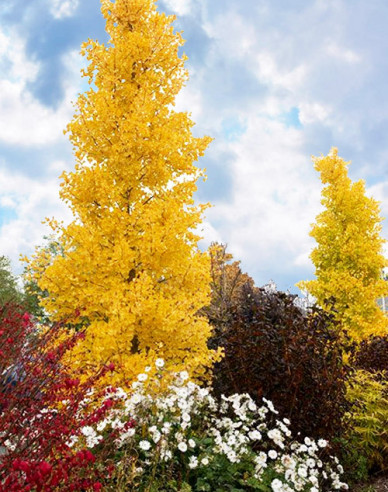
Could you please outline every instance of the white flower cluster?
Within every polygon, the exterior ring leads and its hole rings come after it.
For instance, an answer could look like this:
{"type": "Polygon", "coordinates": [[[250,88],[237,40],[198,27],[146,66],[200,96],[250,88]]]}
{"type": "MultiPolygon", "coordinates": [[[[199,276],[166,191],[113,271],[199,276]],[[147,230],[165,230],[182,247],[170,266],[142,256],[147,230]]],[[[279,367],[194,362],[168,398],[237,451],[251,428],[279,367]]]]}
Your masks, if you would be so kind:
{"type": "Polygon", "coordinates": [[[306,437],[303,443],[292,441],[288,419],[277,420],[277,412],[270,401],[263,399],[263,404],[259,407],[248,394],[238,394],[227,397],[223,396],[220,404],[215,400],[208,389],[192,383],[186,370],[176,374],[173,382],[163,390],[161,382],[164,362],[160,358],[156,362],[157,376],[147,385],[149,366],[132,386],[132,391],[128,393],[120,389],[106,396],[122,403],[120,407],[112,409],[105,420],[96,425],[96,429],[85,427],[82,431],[90,448],[97,445],[103,437],[104,432],[118,431],[116,442],[118,448],[132,449],[138,457],[138,470],[145,470],[156,459],[167,463],[184,454],[188,469],[199,471],[202,467],[209,467],[220,455],[233,464],[250,462],[255,480],[264,480],[269,469],[277,478],[272,478],[271,487],[274,492],[303,491],[318,492],[323,482],[330,485],[330,490],[345,490],[349,487],[340,480],[342,468],[334,457],[331,464],[323,463],[318,456],[319,449],[328,446],[324,439],[315,441],[306,437]]]}

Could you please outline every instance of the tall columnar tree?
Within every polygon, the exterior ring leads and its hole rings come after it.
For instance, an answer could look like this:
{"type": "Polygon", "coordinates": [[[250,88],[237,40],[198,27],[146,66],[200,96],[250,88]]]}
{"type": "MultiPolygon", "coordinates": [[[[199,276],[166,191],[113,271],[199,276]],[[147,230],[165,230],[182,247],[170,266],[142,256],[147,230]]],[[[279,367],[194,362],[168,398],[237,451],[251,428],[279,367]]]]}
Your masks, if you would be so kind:
{"type": "Polygon", "coordinates": [[[61,254],[36,256],[32,266],[40,288],[50,294],[41,302],[54,319],[65,319],[71,324],[83,323],[88,325],[86,339],[75,358],[77,364],[93,365],[110,360],[116,364],[118,380],[129,379],[139,372],[155,356],[163,357],[173,367],[187,367],[198,374],[217,356],[207,348],[207,340],[211,331],[207,320],[197,312],[209,302],[209,257],[198,250],[196,228],[200,223],[205,205],[195,206],[193,199],[197,179],[204,174],[194,164],[212,140],[208,137],[195,138],[192,134],[193,123],[188,114],[173,110],[175,97],[187,79],[187,73],[184,67],[185,56],[179,56],[178,51],[183,43],[180,33],[174,32],[172,25],[174,18],[158,12],[154,0],[101,0],[109,41],[105,44],[90,40],[83,45],[81,53],[88,59],[89,64],[83,75],[88,78],[90,89],[78,97],[75,115],[68,128],[76,159],[75,171],[63,173],[60,196],[70,206],[75,220],[67,227],[50,222],[59,235],[61,254]]]}
{"type": "Polygon", "coordinates": [[[314,158],[314,167],[320,173],[322,182],[325,186],[322,192],[322,205],[326,208],[317,217],[310,234],[317,242],[317,246],[310,255],[315,267],[316,280],[299,282],[298,286],[312,294],[321,306],[325,307],[327,301],[333,301],[337,315],[343,326],[357,342],[371,334],[377,335],[388,334],[388,320],[377,304],[377,298],[388,295],[388,283],[382,279],[382,270],[388,264],[381,250],[385,241],[381,236],[381,221],[379,203],[365,195],[365,183],[361,180],[353,183],[348,176],[348,163],[337,155],[337,149],[333,148],[327,157],[314,158]]]}

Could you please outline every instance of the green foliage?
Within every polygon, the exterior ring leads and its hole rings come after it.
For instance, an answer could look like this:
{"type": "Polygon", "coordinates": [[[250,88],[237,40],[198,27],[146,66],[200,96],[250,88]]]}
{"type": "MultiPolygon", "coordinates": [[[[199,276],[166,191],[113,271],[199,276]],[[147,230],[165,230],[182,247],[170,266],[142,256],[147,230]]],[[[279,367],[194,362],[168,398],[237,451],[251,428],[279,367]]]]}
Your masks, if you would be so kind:
{"type": "Polygon", "coordinates": [[[387,373],[384,372],[373,374],[360,368],[356,373],[347,393],[348,399],[355,405],[351,414],[351,420],[352,426],[348,438],[350,447],[366,460],[366,464],[369,471],[388,470],[388,382],[387,373]]]}
{"type": "Polygon", "coordinates": [[[233,318],[228,328],[217,338],[212,340],[213,344],[221,346],[225,352],[224,358],[215,365],[213,385],[217,394],[231,394],[235,392],[247,392],[257,401],[263,396],[271,400],[282,416],[292,420],[292,431],[316,437],[324,435],[329,438],[340,436],[343,430],[343,417],[349,406],[346,399],[346,383],[350,369],[343,361],[343,355],[347,346],[331,315],[316,307],[306,315],[294,304],[295,296],[251,287],[246,285],[240,304],[233,312],[233,318]]]}
{"type": "Polygon", "coordinates": [[[349,483],[359,483],[367,481],[369,477],[369,467],[367,458],[360,453],[358,449],[354,447],[354,441],[349,437],[345,437],[337,439],[337,446],[340,451],[341,462],[344,468],[346,480],[349,483]]]}
{"type": "MultiPolygon", "coordinates": [[[[23,276],[26,310],[40,320],[45,323],[49,322],[49,318],[46,313],[41,304],[42,300],[48,297],[48,292],[40,288],[38,284],[37,278],[29,274],[28,268],[25,268],[23,276]]],[[[63,256],[63,249],[55,235],[51,235],[47,236],[44,236],[44,243],[35,249],[43,256],[48,256],[51,258],[55,258],[58,256],[63,256]]],[[[25,262],[26,258],[24,258],[25,262]]]]}
{"type": "Polygon", "coordinates": [[[10,260],[4,256],[0,256],[0,306],[4,306],[4,305],[9,303],[20,304],[22,300],[23,295],[19,287],[17,282],[17,278],[12,274],[10,260]]]}
{"type": "Polygon", "coordinates": [[[21,286],[18,281],[17,276],[13,274],[9,258],[3,255],[4,256],[0,256],[0,308],[8,304],[17,305],[21,311],[26,311],[34,316],[42,311],[40,307],[39,309],[37,296],[28,289],[25,284],[21,286]]]}
{"type": "Polygon", "coordinates": [[[361,342],[351,358],[351,364],[357,369],[355,376],[348,389],[348,398],[354,405],[352,414],[352,427],[346,442],[344,456],[345,465],[352,471],[352,478],[361,480],[366,479],[368,472],[380,470],[388,471],[388,337],[375,336],[361,342]]]}

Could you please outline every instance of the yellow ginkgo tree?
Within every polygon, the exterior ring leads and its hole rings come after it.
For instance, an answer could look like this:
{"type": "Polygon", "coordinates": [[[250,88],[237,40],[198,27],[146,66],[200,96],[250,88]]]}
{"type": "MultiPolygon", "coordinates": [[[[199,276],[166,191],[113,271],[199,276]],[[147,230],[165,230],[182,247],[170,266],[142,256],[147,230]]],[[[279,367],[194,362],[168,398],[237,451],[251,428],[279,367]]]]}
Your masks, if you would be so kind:
{"type": "Polygon", "coordinates": [[[382,250],[385,241],[381,236],[381,225],[380,208],[377,201],[365,195],[365,185],[363,181],[352,182],[348,175],[347,163],[337,155],[337,149],[333,148],[326,157],[314,158],[314,167],[320,174],[323,187],[321,204],[326,208],[317,217],[310,234],[318,243],[311,255],[315,268],[315,280],[299,282],[298,287],[309,292],[323,308],[328,307],[326,300],[332,303],[341,324],[355,341],[359,341],[371,335],[383,335],[388,333],[388,319],[377,305],[377,299],[388,295],[388,282],[382,279],[382,272],[387,263],[382,250]]]}
{"type": "Polygon", "coordinates": [[[78,97],[74,118],[67,128],[76,158],[75,171],[63,173],[60,196],[71,208],[75,220],[66,227],[51,221],[61,247],[61,254],[37,253],[30,263],[30,268],[41,290],[49,294],[41,301],[53,320],[65,320],[72,326],[82,323],[87,326],[85,341],[74,352],[74,363],[93,368],[104,362],[114,362],[116,369],[116,382],[128,381],[156,357],[164,358],[171,368],[187,368],[195,374],[202,373],[218,356],[206,346],[211,330],[206,319],[197,312],[209,302],[210,269],[208,256],[197,249],[198,236],[195,231],[200,223],[205,205],[195,205],[193,199],[197,181],[204,173],[194,165],[211,141],[210,137],[196,138],[192,135],[193,124],[188,113],[174,111],[174,100],[188,77],[184,67],[185,57],[178,52],[183,43],[180,33],[175,32],[172,25],[174,18],[157,11],[154,0],[101,0],[109,41],[105,44],[90,40],[82,46],[82,53],[90,63],[83,74],[89,80],[89,89],[78,97]]]}

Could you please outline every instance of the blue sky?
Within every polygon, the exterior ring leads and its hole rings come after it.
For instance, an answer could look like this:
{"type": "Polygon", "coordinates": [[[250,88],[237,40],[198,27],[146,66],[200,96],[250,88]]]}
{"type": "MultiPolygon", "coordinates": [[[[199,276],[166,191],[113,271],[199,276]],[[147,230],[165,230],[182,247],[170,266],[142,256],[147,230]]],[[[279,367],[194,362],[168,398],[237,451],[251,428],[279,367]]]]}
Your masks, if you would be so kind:
{"type": "MultiPolygon", "coordinates": [[[[321,184],[310,159],[311,155],[327,154],[332,146],[338,147],[340,156],[352,161],[349,174],[353,180],[365,178],[369,195],[381,201],[382,215],[388,217],[388,100],[386,96],[388,76],[388,37],[385,33],[388,20],[388,3],[384,0],[293,0],[158,0],[159,10],[177,14],[176,29],[183,30],[190,80],[177,99],[177,109],[190,111],[196,124],[195,133],[216,138],[200,163],[207,169],[208,181],[199,184],[197,199],[214,205],[207,213],[203,228],[203,248],[213,241],[227,242],[230,250],[259,286],[273,279],[280,289],[296,291],[294,285],[298,280],[313,278],[313,267],[308,256],[315,244],[308,234],[310,226],[320,209],[321,184]]],[[[62,132],[72,116],[72,102],[85,87],[79,72],[84,63],[79,54],[80,44],[89,38],[105,41],[106,37],[99,0],[4,0],[0,4],[0,254],[10,255],[15,270],[21,270],[18,260],[20,254],[29,254],[50,230],[40,222],[47,216],[69,221],[70,213],[58,198],[59,176],[64,169],[71,170],[74,164],[70,145],[62,132]]],[[[386,224],[382,235],[387,238],[388,229],[386,224]]]]}

